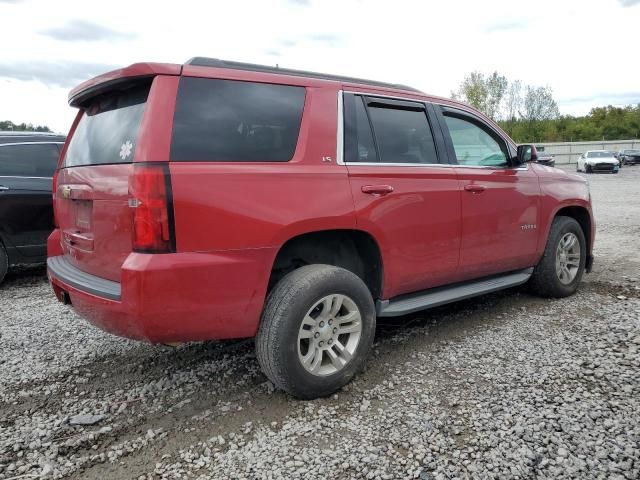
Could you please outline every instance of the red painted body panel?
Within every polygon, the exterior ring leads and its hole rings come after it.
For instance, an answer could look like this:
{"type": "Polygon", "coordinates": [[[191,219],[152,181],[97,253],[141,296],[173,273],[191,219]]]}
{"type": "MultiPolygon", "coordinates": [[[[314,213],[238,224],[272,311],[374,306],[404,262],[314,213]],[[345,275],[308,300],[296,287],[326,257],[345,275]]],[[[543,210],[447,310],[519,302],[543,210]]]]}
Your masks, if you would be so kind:
{"type": "Polygon", "coordinates": [[[120,268],[131,251],[132,227],[131,211],[128,205],[128,181],[133,168],[133,164],[115,164],[66,168],[59,170],[56,197],[56,209],[61,237],[63,253],[71,264],[93,275],[115,281],[120,281],[120,268]],[[65,188],[71,188],[71,198],[64,198],[62,193],[65,188]]]}
{"type": "Polygon", "coordinates": [[[292,237],[303,233],[332,229],[353,229],[356,225],[346,168],[333,162],[322,162],[322,156],[336,157],[335,139],[337,110],[336,97],[337,91],[308,88],[305,102],[305,112],[301,126],[298,145],[291,161],[279,163],[171,162],[170,166],[172,182],[178,251],[214,251],[271,247],[279,247],[292,237]],[[327,122],[311,122],[311,111],[319,113],[327,122]]]}
{"type": "Polygon", "coordinates": [[[270,270],[264,267],[275,254],[272,248],[217,253],[180,253],[164,255],[130,254],[121,268],[122,300],[118,301],[109,300],[81,291],[52,276],[51,280],[54,286],[67,292],[76,311],[82,316],[101,329],[120,336],[157,342],[161,342],[232,338],[253,336],[256,332],[270,270]]]}
{"type": "MultiPolygon", "coordinates": [[[[162,342],[248,337],[256,333],[274,260],[280,247],[296,235],[325,230],[345,229],[367,231],[378,244],[383,260],[383,299],[445,284],[535,265],[542,254],[553,217],[564,205],[584,207],[592,220],[587,184],[579,177],[536,164],[517,170],[474,169],[457,166],[426,166],[404,167],[337,164],[337,95],[342,88],[451,105],[480,114],[469,107],[450,100],[398,89],[276,74],[184,65],[138,64],[88,80],[70,93],[72,99],[122,78],[154,76],[138,137],[134,162],[168,162],[173,118],[180,75],[299,85],[306,88],[305,104],[297,147],[290,163],[257,162],[247,163],[174,161],[169,164],[177,253],[161,254],[132,253],[128,183],[133,164],[65,168],[59,172],[56,204],[60,225],[48,240],[49,257],[64,255],[75,267],[95,276],[121,283],[121,301],[109,300],[78,290],[49,274],[55,291],[68,293],[74,308],[96,326],[120,336],[162,342]],[[389,195],[362,192],[366,186],[393,186],[389,195]],[[467,185],[486,187],[481,194],[464,190],[467,185]],[[70,198],[62,199],[62,188],[71,186],[70,198]],[[522,225],[537,225],[532,229],[521,229],[522,225]]],[[[77,115],[67,142],[71,139],[81,114],[77,115]]]]}
{"type": "Polygon", "coordinates": [[[180,77],[168,76],[158,76],[153,81],[139,130],[139,135],[136,146],[134,161],[168,161],[173,123],[173,113],[175,108],[176,96],[180,77]]]}
{"type": "Polygon", "coordinates": [[[596,229],[595,221],[593,215],[588,185],[587,181],[581,176],[565,172],[559,169],[538,164],[532,162],[531,168],[538,174],[541,192],[540,203],[540,216],[537,254],[535,262],[542,256],[551,225],[555,216],[564,207],[581,207],[589,214],[591,229],[588,255],[592,255],[596,229]]]}
{"type": "Polygon", "coordinates": [[[462,242],[460,256],[460,280],[466,280],[488,275],[529,267],[534,264],[538,241],[537,225],[538,221],[540,189],[536,173],[531,169],[490,169],[455,166],[459,178],[462,209],[462,242]],[[465,191],[467,185],[479,186],[485,189],[480,191],[465,191]],[[533,228],[522,228],[526,225],[533,228]]]}
{"type": "Polygon", "coordinates": [[[376,239],[380,247],[385,266],[383,297],[387,298],[456,281],[460,243],[460,198],[456,173],[452,168],[432,166],[402,168],[386,166],[349,165],[349,172],[357,216],[358,228],[368,232],[376,239]],[[392,185],[394,192],[385,196],[378,196],[362,193],[362,185],[392,185]]]}

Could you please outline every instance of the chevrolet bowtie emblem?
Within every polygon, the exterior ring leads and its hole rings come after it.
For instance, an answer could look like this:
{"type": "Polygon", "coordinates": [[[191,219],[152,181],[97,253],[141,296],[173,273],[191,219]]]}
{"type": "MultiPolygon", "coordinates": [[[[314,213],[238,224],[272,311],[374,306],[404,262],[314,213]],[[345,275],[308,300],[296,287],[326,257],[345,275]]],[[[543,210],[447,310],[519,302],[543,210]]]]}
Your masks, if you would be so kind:
{"type": "Polygon", "coordinates": [[[71,194],[71,187],[69,186],[64,186],[62,189],[62,194],[65,199],[66,199],[70,198],[71,194]]]}

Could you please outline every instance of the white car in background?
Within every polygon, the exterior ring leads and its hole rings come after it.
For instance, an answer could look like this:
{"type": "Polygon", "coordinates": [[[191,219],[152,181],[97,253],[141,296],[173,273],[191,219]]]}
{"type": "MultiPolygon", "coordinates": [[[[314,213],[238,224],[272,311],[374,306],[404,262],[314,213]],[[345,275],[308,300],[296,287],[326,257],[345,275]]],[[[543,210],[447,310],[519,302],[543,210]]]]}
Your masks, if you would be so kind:
{"type": "Polygon", "coordinates": [[[586,152],[580,156],[577,162],[576,169],[579,172],[591,173],[596,172],[606,172],[617,173],[619,172],[620,164],[619,160],[615,158],[612,152],[603,150],[593,150],[586,152]]]}

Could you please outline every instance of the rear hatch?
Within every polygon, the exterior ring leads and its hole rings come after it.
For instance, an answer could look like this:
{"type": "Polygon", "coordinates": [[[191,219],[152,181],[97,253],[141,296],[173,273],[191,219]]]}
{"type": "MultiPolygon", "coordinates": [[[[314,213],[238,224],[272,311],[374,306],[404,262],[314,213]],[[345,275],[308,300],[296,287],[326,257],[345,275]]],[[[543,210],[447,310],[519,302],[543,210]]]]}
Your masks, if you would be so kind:
{"type": "Polygon", "coordinates": [[[124,85],[120,84],[117,89],[104,92],[83,102],[78,122],[67,147],[57,177],[55,196],[55,211],[57,223],[60,229],[62,249],[67,261],[79,269],[96,276],[115,281],[120,281],[120,268],[132,249],[132,213],[128,203],[129,178],[132,172],[141,125],[151,84],[151,78],[124,85]]]}

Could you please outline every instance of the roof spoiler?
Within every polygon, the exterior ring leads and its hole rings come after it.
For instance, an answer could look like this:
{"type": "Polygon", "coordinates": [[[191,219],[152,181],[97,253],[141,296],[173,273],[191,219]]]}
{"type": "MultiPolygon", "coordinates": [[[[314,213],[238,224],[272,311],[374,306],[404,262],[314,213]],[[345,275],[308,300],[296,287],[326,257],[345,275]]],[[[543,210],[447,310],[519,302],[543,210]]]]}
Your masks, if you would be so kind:
{"type": "Polygon", "coordinates": [[[79,107],[89,99],[107,91],[120,89],[133,82],[147,78],[151,78],[157,75],[180,75],[182,70],[182,66],[174,64],[150,63],[136,63],[124,68],[111,71],[98,76],[84,82],[70,91],[68,99],[70,106],[79,107]]]}

